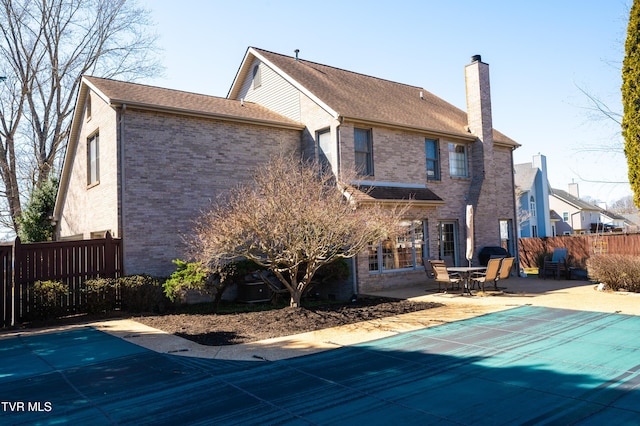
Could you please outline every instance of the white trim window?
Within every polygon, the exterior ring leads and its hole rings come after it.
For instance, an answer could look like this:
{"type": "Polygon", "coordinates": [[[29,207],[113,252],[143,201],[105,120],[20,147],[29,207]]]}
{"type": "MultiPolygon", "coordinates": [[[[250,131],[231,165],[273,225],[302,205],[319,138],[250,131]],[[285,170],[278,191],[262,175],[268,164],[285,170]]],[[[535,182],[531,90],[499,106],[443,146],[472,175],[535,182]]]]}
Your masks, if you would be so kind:
{"type": "Polygon", "coordinates": [[[530,213],[532,217],[536,217],[537,215],[537,211],[535,199],[533,195],[531,196],[530,197],[530,205],[529,207],[530,213]]]}
{"type": "Polygon", "coordinates": [[[449,168],[451,177],[468,177],[467,156],[467,147],[465,144],[455,143],[448,143],[449,161],[449,168]]]}
{"type": "Polygon", "coordinates": [[[95,133],[87,139],[87,186],[97,185],[100,179],[99,170],[99,134],[95,133]]]}
{"type": "Polygon", "coordinates": [[[426,254],[425,250],[426,234],[426,221],[415,220],[413,221],[404,221],[400,224],[405,228],[405,232],[394,240],[386,240],[378,244],[370,244],[368,249],[369,265],[369,272],[372,273],[412,269],[418,269],[423,267],[423,258],[426,254]]]}

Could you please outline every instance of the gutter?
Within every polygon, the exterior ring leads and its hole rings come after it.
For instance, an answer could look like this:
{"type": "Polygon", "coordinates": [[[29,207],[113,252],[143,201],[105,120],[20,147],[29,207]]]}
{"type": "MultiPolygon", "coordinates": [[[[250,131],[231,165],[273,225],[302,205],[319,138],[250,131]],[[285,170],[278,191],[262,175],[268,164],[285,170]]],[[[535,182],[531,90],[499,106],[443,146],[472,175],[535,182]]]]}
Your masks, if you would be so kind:
{"type": "Polygon", "coordinates": [[[301,124],[280,122],[253,118],[246,118],[230,115],[210,113],[194,110],[187,110],[180,108],[169,107],[152,104],[139,104],[141,103],[128,104],[118,101],[113,101],[109,104],[114,108],[123,107],[135,108],[141,110],[159,112],[167,112],[202,118],[217,119],[227,121],[253,124],[286,129],[302,130],[306,127],[301,124]]]}

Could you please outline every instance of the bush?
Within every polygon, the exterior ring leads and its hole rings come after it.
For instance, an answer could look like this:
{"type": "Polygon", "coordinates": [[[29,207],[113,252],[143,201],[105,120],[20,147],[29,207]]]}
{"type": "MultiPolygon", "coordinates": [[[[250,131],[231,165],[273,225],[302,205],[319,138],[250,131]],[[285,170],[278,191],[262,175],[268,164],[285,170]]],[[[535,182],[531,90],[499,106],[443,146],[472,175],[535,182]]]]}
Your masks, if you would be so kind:
{"type": "Polygon", "coordinates": [[[41,320],[55,318],[65,315],[67,312],[67,303],[66,299],[68,295],[69,290],[66,284],[56,281],[36,281],[31,288],[32,302],[32,311],[26,316],[30,319],[37,319],[41,320]]]}
{"type": "Polygon", "coordinates": [[[86,309],[88,313],[106,313],[115,310],[118,306],[118,291],[117,280],[114,278],[93,278],[95,279],[90,279],[85,282],[86,302],[86,309]]]}
{"type": "Polygon", "coordinates": [[[636,256],[622,255],[598,255],[590,257],[586,262],[589,276],[593,281],[604,283],[609,289],[616,290],[624,290],[634,292],[640,292],[640,258],[636,256]]]}
{"type": "Polygon", "coordinates": [[[117,280],[120,290],[122,309],[128,312],[148,312],[161,313],[166,311],[171,307],[171,303],[164,294],[163,287],[158,279],[144,274],[142,275],[135,275],[122,277],[117,280]]]}
{"type": "Polygon", "coordinates": [[[165,295],[172,301],[180,301],[184,296],[187,290],[194,290],[204,294],[210,294],[211,291],[209,283],[212,274],[210,270],[200,262],[186,262],[176,258],[173,262],[177,268],[163,285],[165,295]]]}
{"type": "Polygon", "coordinates": [[[177,265],[177,269],[163,285],[165,295],[172,301],[183,299],[186,291],[193,290],[213,298],[214,313],[216,311],[219,304],[226,289],[232,284],[236,284],[244,282],[246,276],[261,268],[253,262],[248,260],[244,260],[226,263],[213,269],[207,267],[200,262],[187,262],[177,259],[172,262],[177,265]]]}

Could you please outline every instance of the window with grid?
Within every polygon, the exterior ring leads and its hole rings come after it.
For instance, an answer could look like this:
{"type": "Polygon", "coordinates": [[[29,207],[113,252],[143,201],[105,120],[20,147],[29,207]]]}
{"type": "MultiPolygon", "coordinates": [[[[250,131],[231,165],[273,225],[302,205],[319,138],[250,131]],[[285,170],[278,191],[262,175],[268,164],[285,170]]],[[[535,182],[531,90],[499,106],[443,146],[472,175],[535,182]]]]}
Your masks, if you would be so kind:
{"type": "Polygon", "coordinates": [[[414,269],[423,266],[423,257],[425,254],[425,225],[423,221],[417,220],[412,221],[405,221],[401,224],[405,231],[394,240],[386,240],[378,244],[370,244],[368,249],[369,269],[370,273],[385,271],[414,269]]]}
{"type": "Polygon", "coordinates": [[[467,162],[467,149],[466,145],[457,143],[449,143],[448,146],[449,155],[449,159],[450,177],[468,177],[467,162]]]}
{"type": "Polygon", "coordinates": [[[532,217],[536,217],[537,213],[535,199],[532,195],[530,198],[530,206],[529,210],[532,217]]]}
{"type": "Polygon", "coordinates": [[[354,131],[355,161],[356,172],[361,175],[368,176],[373,176],[373,163],[372,144],[371,129],[360,129],[356,128],[354,131]]]}
{"type": "Polygon", "coordinates": [[[427,180],[440,180],[439,148],[439,144],[437,140],[429,139],[425,139],[426,165],[427,176],[427,180]]]}

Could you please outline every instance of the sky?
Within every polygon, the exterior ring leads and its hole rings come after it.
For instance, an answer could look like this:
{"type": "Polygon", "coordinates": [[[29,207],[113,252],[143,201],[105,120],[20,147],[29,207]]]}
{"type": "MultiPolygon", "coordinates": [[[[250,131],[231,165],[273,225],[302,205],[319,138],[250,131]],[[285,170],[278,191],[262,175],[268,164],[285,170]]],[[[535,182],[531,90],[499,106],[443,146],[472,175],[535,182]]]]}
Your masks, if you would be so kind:
{"type": "Polygon", "coordinates": [[[296,48],[303,59],[423,88],[466,111],[464,69],[473,55],[479,54],[490,67],[493,126],[522,145],[514,153],[514,164],[530,163],[535,154],[546,155],[550,185],[554,188],[567,190],[569,183],[577,182],[581,196],[609,203],[631,194],[619,125],[595,111],[589,97],[599,99],[612,110],[621,113],[621,67],[631,0],[544,0],[522,2],[510,0],[430,0],[414,1],[400,0],[380,2],[340,0],[309,1],[243,0],[139,0],[151,12],[165,70],[163,75],[141,83],[222,97],[226,96],[249,45],[293,57],[296,48]]]}

